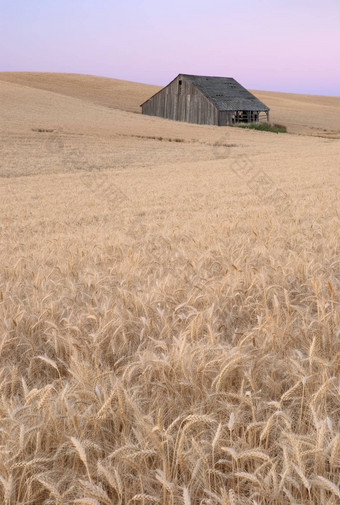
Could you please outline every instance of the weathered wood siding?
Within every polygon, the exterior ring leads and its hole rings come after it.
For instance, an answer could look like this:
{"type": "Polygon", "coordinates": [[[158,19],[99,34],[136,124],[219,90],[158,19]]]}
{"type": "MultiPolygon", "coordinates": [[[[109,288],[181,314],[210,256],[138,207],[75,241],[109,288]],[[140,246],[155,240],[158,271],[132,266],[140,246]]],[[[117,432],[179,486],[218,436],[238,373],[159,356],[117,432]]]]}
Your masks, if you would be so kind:
{"type": "Polygon", "coordinates": [[[184,121],[192,123],[218,125],[219,123],[219,114],[217,109],[197,88],[187,81],[182,76],[178,76],[177,78],[142,105],[142,113],[146,114],[175,120],[184,121]]]}
{"type": "Polygon", "coordinates": [[[233,111],[219,111],[218,116],[218,125],[221,126],[232,125],[232,121],[233,111]]]}

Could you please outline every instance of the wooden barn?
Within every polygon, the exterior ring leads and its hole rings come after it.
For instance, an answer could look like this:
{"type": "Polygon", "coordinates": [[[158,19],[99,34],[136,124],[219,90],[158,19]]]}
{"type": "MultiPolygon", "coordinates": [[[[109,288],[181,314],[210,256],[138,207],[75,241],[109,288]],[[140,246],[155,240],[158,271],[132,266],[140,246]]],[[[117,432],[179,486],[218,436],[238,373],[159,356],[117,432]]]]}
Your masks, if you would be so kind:
{"type": "Polygon", "coordinates": [[[183,74],[179,74],[173,81],[141,105],[143,114],[144,114],[193,123],[224,126],[242,122],[258,122],[263,119],[269,121],[269,108],[236,81],[232,78],[220,77],[199,76],[183,74]]]}

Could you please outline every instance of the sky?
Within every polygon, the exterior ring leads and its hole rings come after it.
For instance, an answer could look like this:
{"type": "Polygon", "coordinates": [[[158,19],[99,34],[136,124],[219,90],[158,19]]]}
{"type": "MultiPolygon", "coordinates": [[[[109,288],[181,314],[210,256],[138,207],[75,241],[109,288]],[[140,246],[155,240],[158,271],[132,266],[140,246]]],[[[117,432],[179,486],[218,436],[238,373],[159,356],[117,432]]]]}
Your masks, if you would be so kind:
{"type": "Polygon", "coordinates": [[[35,71],[83,73],[161,85],[165,85],[180,73],[233,77],[246,87],[252,89],[340,96],[340,0],[168,0],[18,0],[0,0],[0,71],[35,71]]]}

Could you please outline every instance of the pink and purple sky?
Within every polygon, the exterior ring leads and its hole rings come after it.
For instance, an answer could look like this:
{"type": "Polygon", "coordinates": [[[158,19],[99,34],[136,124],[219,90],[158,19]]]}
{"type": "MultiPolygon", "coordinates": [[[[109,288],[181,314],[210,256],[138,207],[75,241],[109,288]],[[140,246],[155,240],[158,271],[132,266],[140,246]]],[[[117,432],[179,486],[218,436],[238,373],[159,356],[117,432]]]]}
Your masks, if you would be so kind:
{"type": "Polygon", "coordinates": [[[256,89],[340,96],[340,0],[171,0],[167,2],[157,0],[1,0],[0,15],[0,71],[38,71],[84,73],[162,85],[166,84],[179,73],[225,76],[234,78],[250,89],[256,89]]]}

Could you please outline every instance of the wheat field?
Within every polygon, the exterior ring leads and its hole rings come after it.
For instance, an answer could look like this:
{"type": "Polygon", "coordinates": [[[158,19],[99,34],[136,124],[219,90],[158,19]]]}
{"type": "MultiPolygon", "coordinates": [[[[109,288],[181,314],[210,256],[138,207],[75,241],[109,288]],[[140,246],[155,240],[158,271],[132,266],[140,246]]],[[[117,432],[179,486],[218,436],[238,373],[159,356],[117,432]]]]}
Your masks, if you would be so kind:
{"type": "Polygon", "coordinates": [[[0,73],[0,212],[0,359],[1,398],[0,403],[0,502],[5,505],[140,505],[336,505],[340,503],[340,257],[339,245],[340,145],[340,98],[306,97],[262,92],[276,121],[288,124],[289,135],[180,123],[139,115],[137,106],[155,91],[156,87],[87,76],[0,73]]]}

